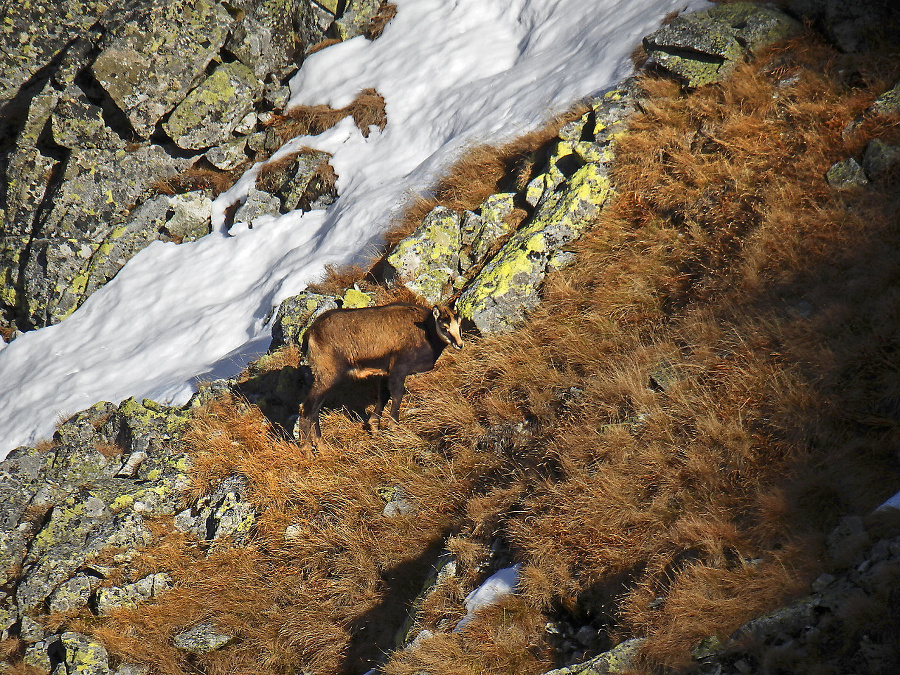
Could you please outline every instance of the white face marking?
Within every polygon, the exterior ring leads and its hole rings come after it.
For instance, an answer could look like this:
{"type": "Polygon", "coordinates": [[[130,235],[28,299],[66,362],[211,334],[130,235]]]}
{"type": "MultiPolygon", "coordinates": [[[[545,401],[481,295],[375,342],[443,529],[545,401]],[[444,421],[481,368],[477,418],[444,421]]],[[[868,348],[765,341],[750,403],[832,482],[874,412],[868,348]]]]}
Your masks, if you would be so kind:
{"type": "Polygon", "coordinates": [[[464,343],[461,334],[461,330],[459,318],[456,316],[452,316],[446,328],[447,332],[451,339],[450,342],[456,349],[462,349],[464,343]]]}

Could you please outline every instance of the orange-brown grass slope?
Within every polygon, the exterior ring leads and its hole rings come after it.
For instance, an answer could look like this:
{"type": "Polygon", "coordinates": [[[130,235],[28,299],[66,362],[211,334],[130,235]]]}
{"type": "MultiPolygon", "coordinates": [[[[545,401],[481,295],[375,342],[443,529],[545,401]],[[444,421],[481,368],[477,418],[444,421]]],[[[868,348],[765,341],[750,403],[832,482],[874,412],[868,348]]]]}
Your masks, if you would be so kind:
{"type": "Polygon", "coordinates": [[[324,443],[314,459],[278,438],[257,408],[237,399],[212,403],[191,431],[196,496],[235,471],[247,478],[259,516],[251,547],[205,549],[182,534],[170,534],[141,558],[147,571],[168,570],[176,588],[135,610],[121,610],[90,628],[120,658],[145,662],[162,673],[363,672],[388,648],[417,587],[444,541],[459,560],[460,576],[427,601],[411,632],[427,627],[438,634],[414,650],[394,654],[383,668],[389,674],[539,673],[554,665],[543,622],[561,611],[604,628],[611,641],[646,635],[641,673],[689,664],[688,650],[706,635],[726,636],[741,623],[802,591],[822,566],[822,539],[840,515],[866,512],[898,488],[900,301],[900,237],[896,183],[839,194],[824,184],[824,173],[833,162],[860,152],[870,136],[900,142],[897,122],[870,119],[845,140],[841,132],[897,77],[898,58],[850,61],[807,36],[760,55],[724,84],[686,93],[667,80],[644,78],[647,99],[619,146],[614,176],[619,194],[578,246],[578,264],[547,281],[542,304],[515,334],[476,340],[461,353],[444,355],[435,371],[412,379],[401,429],[373,436],[338,411],[323,419],[324,443]],[[461,605],[496,539],[523,565],[520,592],[472,620],[461,633],[448,632],[465,612],[461,605]],[[237,636],[237,642],[211,655],[189,658],[172,647],[174,633],[206,618],[237,636]],[[395,518],[382,517],[382,488],[401,485],[417,512],[395,518]]]}
{"type": "MultiPolygon", "coordinates": [[[[895,143],[900,137],[897,121],[873,120],[845,140],[841,131],[897,78],[898,54],[851,62],[808,36],[770,51],[736,72],[727,83],[686,94],[666,79],[644,79],[649,98],[620,142],[614,177],[620,195],[578,247],[578,264],[549,281],[543,303],[520,332],[481,342],[445,367],[414,382],[414,424],[425,437],[442,438],[451,454],[497,424],[527,421],[531,435],[513,450],[523,472],[518,492],[499,487],[496,502],[470,511],[463,533],[482,540],[502,536],[523,564],[522,593],[535,607],[571,610],[577,617],[606,625],[613,639],[645,635],[645,669],[687,665],[689,649],[706,635],[726,637],[736,626],[801,591],[823,563],[821,540],[841,514],[864,513],[900,487],[900,370],[895,356],[900,344],[900,234],[896,182],[840,195],[825,184],[824,174],[831,164],[850,155],[858,158],[872,135],[895,143]],[[665,389],[649,385],[659,370],[678,373],[665,389]]],[[[395,657],[388,673],[436,672],[427,642],[419,651],[395,657]]],[[[490,640],[468,647],[475,654],[491,654],[490,640]]]]}

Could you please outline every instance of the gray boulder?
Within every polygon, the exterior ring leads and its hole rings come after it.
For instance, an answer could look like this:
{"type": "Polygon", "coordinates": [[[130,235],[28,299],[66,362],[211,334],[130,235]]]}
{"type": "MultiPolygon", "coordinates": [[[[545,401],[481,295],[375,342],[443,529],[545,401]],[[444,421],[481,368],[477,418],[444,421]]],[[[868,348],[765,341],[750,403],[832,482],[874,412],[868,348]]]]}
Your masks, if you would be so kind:
{"type": "Polygon", "coordinates": [[[179,513],[175,519],[175,527],[181,531],[193,533],[200,541],[220,542],[227,538],[236,546],[246,545],[249,541],[251,529],[255,522],[256,516],[253,506],[246,501],[247,489],[246,481],[242,477],[235,475],[224,480],[213,493],[200,499],[195,506],[179,513]]]}
{"type": "Polygon", "coordinates": [[[174,636],[174,643],[177,648],[193,654],[205,654],[223,647],[233,642],[234,636],[222,632],[215,628],[211,622],[203,622],[174,636]]]}
{"type": "Polygon", "coordinates": [[[337,177],[329,162],[331,155],[327,152],[311,149],[304,149],[284,160],[273,162],[273,167],[261,173],[256,182],[256,188],[276,195],[281,202],[280,211],[284,213],[297,209],[307,211],[325,208],[336,200],[337,194],[335,183],[337,177]]]}
{"type": "Polygon", "coordinates": [[[446,300],[452,291],[453,283],[457,277],[460,263],[460,214],[443,206],[438,206],[429,213],[413,233],[399,242],[387,258],[388,263],[395,269],[399,278],[406,287],[422,296],[429,304],[438,304],[446,300]]]}
{"type": "Polygon", "coordinates": [[[121,404],[99,403],[60,424],[53,446],[47,449],[19,448],[0,463],[0,517],[0,560],[6,575],[1,599],[5,610],[0,614],[0,630],[8,631],[15,621],[21,621],[20,638],[33,642],[44,638],[37,619],[49,608],[60,613],[80,609],[107,571],[92,567],[94,558],[107,547],[122,548],[121,562],[127,562],[130,550],[149,543],[152,537],[144,522],[144,516],[174,515],[183,490],[187,485],[185,457],[169,447],[185,425],[186,413],[149,402],[140,403],[130,399],[121,404]]]}
{"type": "Polygon", "coordinates": [[[334,297],[324,295],[312,292],[306,291],[295,296],[285,299],[279,306],[273,326],[273,339],[269,348],[270,352],[288,344],[300,344],[304,333],[318,315],[331,309],[336,309],[338,305],[334,297]]]}
{"type": "Polygon", "coordinates": [[[825,177],[828,184],[832,187],[840,190],[864,186],[869,182],[863,169],[853,157],[834,164],[828,170],[825,177]]]}
{"type": "Polygon", "coordinates": [[[648,54],[647,66],[660,68],[679,77],[689,86],[695,87],[718,81],[727,76],[746,56],[762,47],[789,36],[799,30],[800,24],[779,10],[749,2],[737,2],[718,6],[708,10],[679,16],[670,23],[644,38],[644,46],[648,54]]]}
{"type": "Polygon", "coordinates": [[[96,594],[95,605],[98,614],[104,615],[120,607],[133,607],[140,603],[152,598],[172,587],[172,579],[166,573],[155,573],[147,576],[133,583],[118,587],[101,588],[96,594]]]}
{"type": "Polygon", "coordinates": [[[245,65],[253,70],[255,76],[261,80],[271,75],[280,80],[288,77],[299,64],[298,54],[302,55],[308,48],[324,39],[324,29],[320,24],[309,0],[239,0],[233,4],[243,12],[242,18],[234,28],[225,45],[226,49],[245,65]]]}
{"type": "Polygon", "coordinates": [[[347,0],[343,13],[339,19],[334,22],[334,29],[339,39],[346,40],[362,34],[378,11],[382,0],[347,0]]]}
{"type": "Polygon", "coordinates": [[[204,149],[228,141],[238,125],[253,108],[254,103],[261,95],[263,87],[251,69],[239,62],[233,62],[219,65],[213,73],[187,95],[175,108],[163,126],[167,133],[179,147],[187,149],[204,149]]]}
{"type": "Polygon", "coordinates": [[[866,147],[863,158],[862,167],[869,179],[876,182],[883,180],[900,167],[900,146],[890,145],[878,139],[873,139],[866,147]]]}
{"type": "Polygon", "coordinates": [[[507,332],[523,321],[526,314],[539,303],[538,289],[548,269],[550,259],[563,246],[579,236],[587,228],[607,197],[610,186],[605,166],[600,164],[584,164],[567,183],[567,189],[557,192],[545,202],[529,223],[517,230],[461,295],[456,305],[462,315],[472,319],[482,333],[496,333],[507,332]]]}

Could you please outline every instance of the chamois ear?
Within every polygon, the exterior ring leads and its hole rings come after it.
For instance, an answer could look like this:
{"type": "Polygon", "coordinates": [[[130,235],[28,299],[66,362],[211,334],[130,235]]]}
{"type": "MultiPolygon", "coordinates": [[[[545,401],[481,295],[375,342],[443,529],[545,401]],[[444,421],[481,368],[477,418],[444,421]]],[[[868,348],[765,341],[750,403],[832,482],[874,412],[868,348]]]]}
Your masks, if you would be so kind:
{"type": "Polygon", "coordinates": [[[433,308],[432,313],[434,317],[436,320],[440,318],[441,314],[441,310],[439,306],[435,305],[433,308]]]}

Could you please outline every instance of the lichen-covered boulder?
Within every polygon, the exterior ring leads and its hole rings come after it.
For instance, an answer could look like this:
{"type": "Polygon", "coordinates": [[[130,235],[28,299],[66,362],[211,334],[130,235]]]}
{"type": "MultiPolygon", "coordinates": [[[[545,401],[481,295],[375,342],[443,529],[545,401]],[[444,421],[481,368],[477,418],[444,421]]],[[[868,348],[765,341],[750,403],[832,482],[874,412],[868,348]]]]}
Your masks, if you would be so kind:
{"type": "Polygon", "coordinates": [[[281,211],[286,212],[298,209],[307,211],[325,208],[336,200],[337,194],[335,185],[336,175],[329,162],[332,154],[314,149],[303,149],[286,162],[274,162],[274,168],[261,173],[256,182],[256,188],[276,195],[281,201],[281,211]]]}
{"type": "Polygon", "coordinates": [[[428,303],[438,304],[446,299],[458,274],[460,262],[460,213],[439,205],[429,213],[413,233],[399,242],[386,260],[395,269],[399,278],[406,287],[425,298],[428,303]]]}
{"type": "Polygon", "coordinates": [[[71,149],[84,148],[115,148],[124,146],[126,142],[107,127],[103,115],[102,108],[90,102],[80,87],[70,86],[58,95],[51,118],[51,133],[54,142],[63,147],[71,149]]]}
{"type": "Polygon", "coordinates": [[[849,158],[833,164],[828,170],[825,177],[828,184],[832,187],[838,189],[848,189],[856,187],[860,187],[868,184],[868,180],[863,169],[854,158],[849,158]]]}
{"type": "Polygon", "coordinates": [[[160,120],[185,98],[186,94],[203,78],[205,69],[224,43],[234,20],[225,8],[214,0],[176,0],[172,2],[146,3],[133,14],[111,26],[109,43],[97,57],[91,67],[93,75],[128,119],[135,132],[142,138],[149,138],[160,120]]]}
{"type": "Polygon", "coordinates": [[[303,335],[316,317],[324,312],[339,307],[334,297],[306,291],[286,299],[279,305],[272,331],[273,338],[269,348],[270,352],[288,344],[300,344],[303,335]]]}
{"type": "MultiPolygon", "coordinates": [[[[127,150],[120,148],[87,148],[72,151],[50,207],[46,210],[39,204],[35,210],[42,210],[41,227],[27,242],[28,257],[24,257],[25,249],[13,253],[12,257],[17,260],[24,282],[17,290],[16,303],[34,326],[41,326],[58,322],[77,308],[85,298],[94,254],[113,230],[129,216],[127,210],[153,182],[161,177],[173,175],[186,165],[186,160],[174,158],[156,145],[143,145],[127,150]]],[[[16,175],[15,181],[27,181],[26,176],[16,175]]]]}
{"type": "Polygon", "coordinates": [[[262,95],[263,85],[250,68],[239,62],[223,63],[215,69],[211,75],[189,93],[175,108],[163,126],[166,132],[179,147],[187,149],[202,149],[211,147],[229,140],[236,128],[246,115],[253,110],[254,102],[262,95]]]}
{"type": "Polygon", "coordinates": [[[0,23],[0,108],[4,107],[37,72],[55,59],[59,59],[78,42],[72,37],[88,32],[110,5],[109,0],[80,0],[76,2],[64,2],[45,0],[35,0],[28,2],[3,2],[3,19],[0,23]]]}
{"type": "Polygon", "coordinates": [[[334,29],[338,37],[343,41],[362,34],[378,11],[382,0],[347,0],[343,13],[334,23],[334,29]]]}
{"type": "Polygon", "coordinates": [[[866,147],[863,158],[862,167],[870,180],[877,181],[883,180],[897,170],[900,165],[900,146],[890,145],[885,143],[879,139],[873,139],[866,147]]]}
{"type": "Polygon", "coordinates": [[[486,256],[499,240],[506,236],[514,229],[509,219],[516,207],[515,202],[516,193],[497,193],[486,198],[479,209],[480,223],[480,228],[474,232],[468,229],[462,239],[462,245],[470,245],[470,254],[473,263],[478,263],[486,256]]]}
{"type": "Polygon", "coordinates": [[[549,671],[543,675],[610,675],[630,671],[636,664],[639,649],[644,640],[643,638],[634,638],[623,642],[612,649],[582,663],[569,666],[549,671]]]}
{"type": "Polygon", "coordinates": [[[224,171],[229,171],[238,167],[248,159],[247,151],[248,147],[248,139],[244,137],[227,140],[220,144],[212,148],[205,153],[205,158],[215,167],[224,171]]]}
{"type": "Polygon", "coordinates": [[[62,667],[53,671],[73,675],[111,675],[112,671],[109,665],[107,650],[99,643],[82,634],[71,632],[64,632],[59,637],[62,654],[62,667]]]}
{"type": "Polygon", "coordinates": [[[644,46],[648,54],[647,66],[660,68],[681,78],[688,86],[695,87],[719,81],[728,75],[746,55],[798,31],[801,25],[778,9],[749,2],[737,2],[717,6],[708,10],[679,16],[670,23],[644,38],[644,46]]]}
{"type": "Polygon", "coordinates": [[[156,573],[147,576],[133,583],[118,587],[112,587],[99,589],[96,595],[95,604],[97,612],[101,615],[107,614],[120,607],[133,607],[140,603],[152,598],[172,587],[172,579],[166,573],[156,573]]]}
{"type": "Polygon", "coordinates": [[[526,313],[539,303],[538,289],[544,277],[551,257],[563,246],[582,234],[590,224],[608,196],[610,185],[605,165],[592,163],[583,165],[567,182],[567,188],[554,193],[546,200],[530,222],[513,234],[507,242],[462,294],[456,304],[458,310],[464,317],[472,319],[482,333],[496,333],[507,332],[523,321],[526,313]]]}
{"type": "Polygon", "coordinates": [[[3,499],[0,527],[0,556],[8,575],[4,585],[12,591],[0,591],[6,611],[0,615],[0,630],[8,630],[16,619],[29,628],[19,636],[31,643],[43,638],[37,619],[48,605],[53,611],[66,612],[82,608],[104,572],[86,573],[97,554],[110,547],[128,551],[151,542],[151,534],[142,519],[174,514],[187,482],[185,456],[171,447],[186,422],[186,413],[147,401],[140,403],[130,399],[117,406],[103,401],[77,414],[59,426],[53,446],[43,450],[28,448],[17,449],[0,464],[0,495],[3,499]]]}
{"type": "Polygon", "coordinates": [[[57,587],[49,597],[49,607],[51,612],[64,613],[71,612],[87,605],[93,590],[98,586],[101,581],[100,577],[84,574],[77,574],[57,587]]]}
{"type": "Polygon", "coordinates": [[[267,192],[253,188],[251,188],[244,202],[236,209],[233,221],[251,224],[257,219],[263,216],[278,216],[281,212],[281,202],[277,197],[267,192]]]}
{"type": "Polygon", "coordinates": [[[870,107],[869,112],[873,114],[879,115],[900,117],[900,82],[897,82],[892,88],[884,93],[876,99],[870,107]]]}
{"type": "Polygon", "coordinates": [[[232,31],[225,45],[226,49],[244,64],[253,70],[256,77],[261,80],[272,74],[278,80],[288,77],[299,64],[295,55],[304,53],[306,49],[324,39],[324,28],[320,26],[308,0],[238,0],[231,4],[243,12],[239,21],[232,31]]]}
{"type": "Polygon", "coordinates": [[[246,500],[248,490],[246,481],[240,476],[235,475],[223,480],[212,494],[202,497],[194,506],[179,513],[174,520],[177,529],[194,534],[200,541],[219,542],[228,537],[235,546],[242,546],[248,544],[250,532],[256,518],[255,508],[246,500]]]}
{"type": "Polygon", "coordinates": [[[177,648],[193,654],[205,654],[223,647],[233,642],[234,637],[219,630],[210,622],[203,622],[174,636],[174,643],[177,648]]]}

